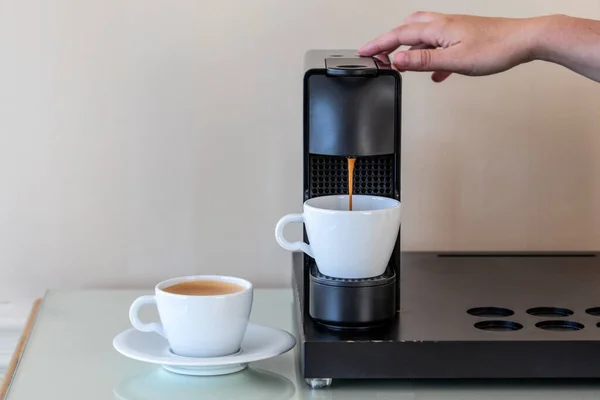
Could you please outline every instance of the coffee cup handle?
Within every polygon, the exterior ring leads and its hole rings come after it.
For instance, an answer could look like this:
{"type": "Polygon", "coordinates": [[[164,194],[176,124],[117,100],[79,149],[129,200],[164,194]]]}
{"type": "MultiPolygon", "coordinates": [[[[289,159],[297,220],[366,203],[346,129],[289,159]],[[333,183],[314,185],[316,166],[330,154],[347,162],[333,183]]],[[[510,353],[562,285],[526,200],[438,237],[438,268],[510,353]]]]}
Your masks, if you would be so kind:
{"type": "Polygon", "coordinates": [[[140,320],[138,314],[139,310],[142,306],[152,304],[156,305],[156,299],[154,295],[146,295],[138,298],[133,302],[130,308],[129,315],[130,320],[134,328],[140,331],[145,332],[155,332],[164,337],[165,337],[162,324],[159,322],[145,323],[140,320]]]}
{"type": "Polygon", "coordinates": [[[301,251],[310,256],[314,258],[310,245],[306,243],[300,241],[292,242],[287,241],[284,236],[283,231],[287,224],[296,222],[300,223],[304,223],[304,218],[303,214],[288,214],[281,218],[278,222],[275,229],[275,236],[278,243],[281,247],[287,250],[292,251],[301,251]]]}

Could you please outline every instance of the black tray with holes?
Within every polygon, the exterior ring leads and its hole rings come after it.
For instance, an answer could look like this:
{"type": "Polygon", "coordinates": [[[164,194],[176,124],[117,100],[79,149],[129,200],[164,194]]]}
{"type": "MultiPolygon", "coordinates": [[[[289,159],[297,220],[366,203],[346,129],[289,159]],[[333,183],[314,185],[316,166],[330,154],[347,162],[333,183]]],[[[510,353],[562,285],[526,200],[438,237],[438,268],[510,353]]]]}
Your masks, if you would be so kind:
{"type": "Polygon", "coordinates": [[[304,310],[303,271],[304,263],[302,254],[294,255],[294,280],[296,315],[302,370],[305,378],[600,378],[600,253],[466,253],[404,252],[401,256],[399,279],[400,308],[394,320],[389,326],[367,332],[333,332],[323,329],[313,322],[304,310]]]}

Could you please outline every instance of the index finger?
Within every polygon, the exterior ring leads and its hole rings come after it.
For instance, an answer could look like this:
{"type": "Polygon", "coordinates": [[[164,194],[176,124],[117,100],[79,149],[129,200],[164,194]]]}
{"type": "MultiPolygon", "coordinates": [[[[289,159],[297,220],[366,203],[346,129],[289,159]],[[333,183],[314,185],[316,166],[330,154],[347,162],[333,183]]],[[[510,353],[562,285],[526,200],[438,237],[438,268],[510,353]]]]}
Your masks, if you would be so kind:
{"type": "Polygon", "coordinates": [[[362,56],[371,56],[384,53],[389,53],[404,45],[414,46],[423,44],[428,45],[437,46],[437,39],[434,30],[435,26],[429,22],[413,23],[400,26],[384,34],[360,48],[358,51],[362,56]]]}
{"type": "Polygon", "coordinates": [[[359,54],[366,56],[372,56],[378,54],[389,53],[397,49],[401,44],[411,44],[409,43],[399,43],[398,40],[395,40],[396,32],[408,24],[421,23],[433,21],[440,14],[436,13],[418,11],[410,15],[397,27],[362,46],[358,51],[359,54]]]}

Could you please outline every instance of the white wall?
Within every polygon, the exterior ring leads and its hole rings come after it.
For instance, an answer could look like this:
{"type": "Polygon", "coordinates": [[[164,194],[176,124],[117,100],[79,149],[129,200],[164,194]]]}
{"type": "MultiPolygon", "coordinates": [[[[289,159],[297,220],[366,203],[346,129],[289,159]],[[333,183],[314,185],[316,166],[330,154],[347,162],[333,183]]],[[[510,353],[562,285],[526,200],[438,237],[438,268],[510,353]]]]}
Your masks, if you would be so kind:
{"type": "MultiPolygon", "coordinates": [[[[278,247],[272,233],[278,217],[301,209],[301,92],[303,52],[311,48],[354,48],[401,21],[407,14],[418,9],[519,17],[558,12],[600,19],[600,3],[595,0],[505,0],[496,2],[476,0],[375,0],[367,4],[362,0],[219,0],[0,0],[0,298],[42,294],[46,288],[147,286],[169,276],[213,272],[246,276],[261,285],[288,285],[291,255],[278,247]]],[[[600,86],[557,66],[533,63],[492,78],[455,77],[438,86],[425,75],[406,73],[403,97],[403,246],[407,249],[584,249],[600,248],[600,86]]]]}

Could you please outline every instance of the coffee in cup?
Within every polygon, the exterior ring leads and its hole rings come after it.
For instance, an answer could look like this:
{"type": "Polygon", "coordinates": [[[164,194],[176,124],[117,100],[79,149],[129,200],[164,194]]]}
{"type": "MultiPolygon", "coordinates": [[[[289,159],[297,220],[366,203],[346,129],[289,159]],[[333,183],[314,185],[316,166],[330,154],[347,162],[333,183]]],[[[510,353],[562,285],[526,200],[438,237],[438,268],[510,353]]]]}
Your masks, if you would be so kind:
{"type": "Polygon", "coordinates": [[[391,198],[366,195],[353,195],[352,211],[348,210],[349,195],[333,195],[312,198],[304,202],[302,214],[288,214],[279,220],[275,229],[276,240],[282,248],[292,251],[302,251],[314,259],[321,273],[331,277],[350,279],[360,279],[373,277],[383,274],[387,267],[399,233],[400,223],[400,202],[391,198]],[[287,241],[283,234],[284,227],[291,222],[301,222],[305,225],[309,243],[287,241]]]}
{"type": "Polygon", "coordinates": [[[233,354],[239,351],[249,320],[253,299],[253,286],[249,281],[236,277],[204,275],[205,276],[192,276],[170,279],[156,285],[155,294],[140,297],[132,303],[129,314],[132,325],[141,332],[156,332],[168,341],[172,352],[177,355],[188,357],[215,357],[233,354]],[[141,307],[148,304],[157,304],[160,322],[145,323],[139,319],[138,314],[141,307]]]}
{"type": "Polygon", "coordinates": [[[235,283],[231,282],[216,280],[191,280],[189,281],[185,281],[166,287],[162,290],[169,293],[185,295],[202,296],[225,295],[243,291],[245,287],[235,283]]]}

